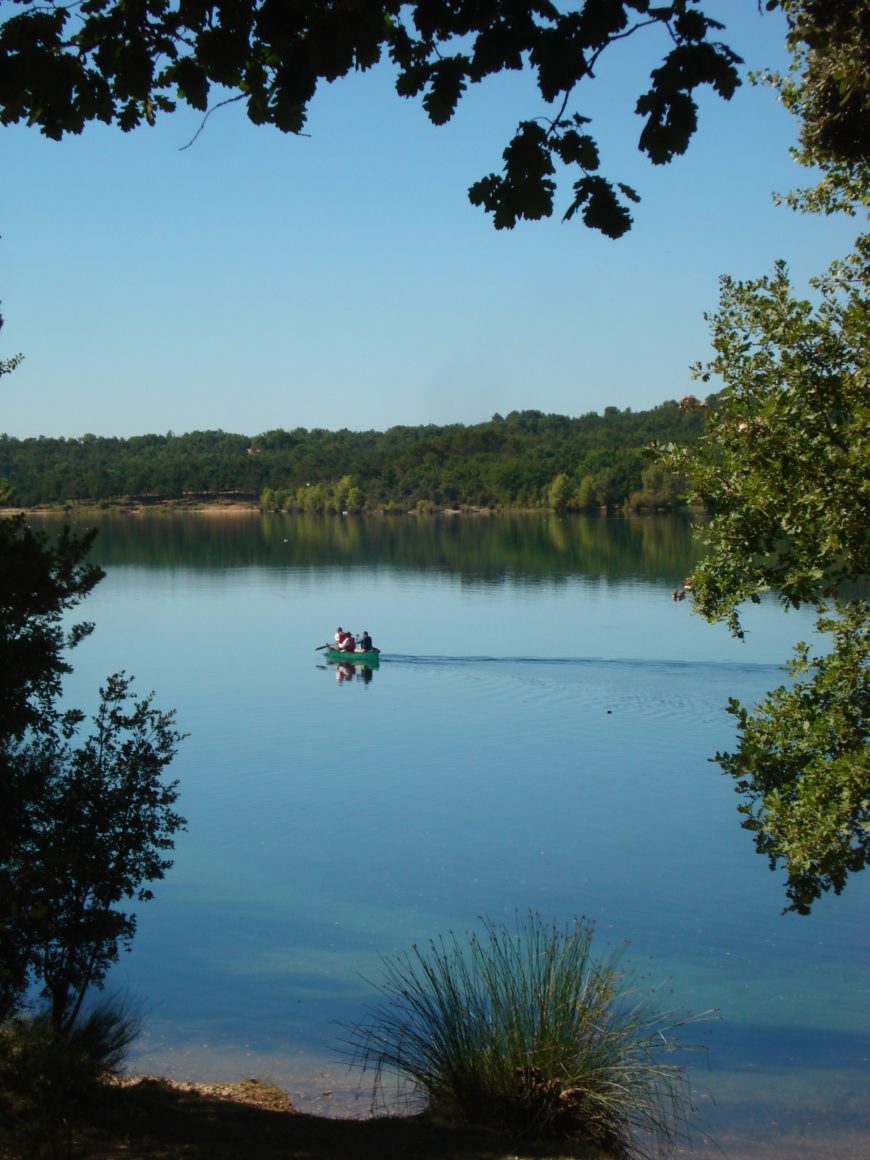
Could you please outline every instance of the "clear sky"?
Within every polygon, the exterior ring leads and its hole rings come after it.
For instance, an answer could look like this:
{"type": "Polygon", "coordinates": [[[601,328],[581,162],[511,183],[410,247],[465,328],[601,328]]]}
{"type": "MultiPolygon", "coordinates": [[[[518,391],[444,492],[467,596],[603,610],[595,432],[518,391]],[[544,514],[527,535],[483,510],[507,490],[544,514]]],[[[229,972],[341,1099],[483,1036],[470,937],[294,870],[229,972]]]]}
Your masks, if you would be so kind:
{"type": "MultiPolygon", "coordinates": [[[[396,97],[387,66],[321,88],[311,106],[307,137],[292,137],[247,123],[241,104],[216,111],[191,149],[182,150],[199,125],[200,115],[185,111],[130,134],[99,125],[57,144],[20,125],[1,129],[4,177],[0,191],[0,296],[6,324],[0,338],[0,356],[24,353],[22,368],[0,380],[0,430],[12,435],[119,435],[216,428],[253,435],[272,428],[383,429],[397,424],[472,423],[524,408],[577,416],[610,405],[643,409],[691,391],[689,366],[710,351],[704,312],[715,308],[720,273],[754,278],[783,256],[801,282],[844,250],[853,232],[846,222],[804,217],[774,205],[770,194],[807,182],[788,154],[796,126],[769,89],[745,84],[730,103],[704,96],[699,133],[684,157],[654,168],[635,151],[641,123],[631,110],[659,58],[651,42],[615,46],[597,81],[572,107],[595,118],[606,176],[631,183],[642,196],[631,232],[616,242],[559,217],[501,232],[466,197],[469,184],[501,166],[501,153],[519,120],[546,112],[528,78],[502,77],[467,94],[449,126],[431,127],[419,103],[396,97]]],[[[754,68],[787,65],[781,13],[759,13],[756,0],[715,0],[703,8],[728,24],[724,39],[754,68]]]]}

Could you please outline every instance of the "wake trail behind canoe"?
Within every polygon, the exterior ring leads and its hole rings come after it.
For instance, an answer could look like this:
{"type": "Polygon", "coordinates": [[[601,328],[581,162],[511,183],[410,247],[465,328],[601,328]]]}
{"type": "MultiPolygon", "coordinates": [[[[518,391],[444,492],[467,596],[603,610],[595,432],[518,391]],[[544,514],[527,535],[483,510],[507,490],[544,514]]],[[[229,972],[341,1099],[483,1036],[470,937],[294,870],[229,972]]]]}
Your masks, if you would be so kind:
{"type": "Polygon", "coordinates": [[[778,677],[785,671],[781,664],[705,660],[691,661],[636,658],[499,656],[482,655],[454,656],[389,654],[380,656],[380,665],[423,666],[445,668],[466,668],[484,666],[541,667],[556,667],[576,669],[595,668],[685,672],[711,670],[753,674],[769,673],[778,677]]]}

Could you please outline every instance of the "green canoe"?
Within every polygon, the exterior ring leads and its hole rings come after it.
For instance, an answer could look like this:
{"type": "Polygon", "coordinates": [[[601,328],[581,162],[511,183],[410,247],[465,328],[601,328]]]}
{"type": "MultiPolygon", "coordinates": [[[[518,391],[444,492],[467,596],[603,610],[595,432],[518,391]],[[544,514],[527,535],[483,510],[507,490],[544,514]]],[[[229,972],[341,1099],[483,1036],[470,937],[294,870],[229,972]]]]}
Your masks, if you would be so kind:
{"type": "Polygon", "coordinates": [[[350,652],[338,650],[330,647],[326,651],[326,659],[339,663],[364,664],[372,666],[378,665],[380,650],[376,648],[363,652],[358,651],[350,652]]]}

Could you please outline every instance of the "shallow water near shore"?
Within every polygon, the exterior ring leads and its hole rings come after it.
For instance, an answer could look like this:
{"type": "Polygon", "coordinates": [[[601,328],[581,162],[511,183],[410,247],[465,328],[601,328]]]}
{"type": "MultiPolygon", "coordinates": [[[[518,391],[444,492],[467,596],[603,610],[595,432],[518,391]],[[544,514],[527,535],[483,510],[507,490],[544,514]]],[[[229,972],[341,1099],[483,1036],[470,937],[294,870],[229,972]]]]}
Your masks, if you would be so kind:
{"type": "MultiPolygon", "coordinates": [[[[178,837],[173,868],[141,912],[134,946],[113,971],[109,986],[141,1004],[146,1030],[130,1056],[129,1069],[198,1080],[270,1076],[304,1109],[364,1115],[369,1095],[340,1059],[341,1026],[358,1020],[374,997],[381,960],[447,932],[475,929],[481,915],[509,922],[532,906],[546,918],[591,917],[601,950],[628,943],[625,962],[660,988],[660,1006],[721,1013],[686,1034],[710,1047],[691,1064],[702,1126],[730,1157],[869,1157],[868,876],[854,877],[841,897],[824,898],[810,917],[783,915],[782,885],[739,826],[735,794],[710,757],[734,743],[728,696],[751,702],[784,680],[781,665],[813,620],[766,603],[749,610],[745,645],[701,621],[669,596],[691,568],[695,552],[685,520],[364,520],[160,515],[103,519],[95,553],[108,575],[81,611],[97,629],[74,653],[69,701],[91,710],[99,682],[122,667],[190,732],[173,767],[189,829],[178,837]],[[340,624],[369,629],[384,653],[376,671],[347,680],[315,650],[340,624]]],[[[702,1132],[682,1156],[714,1155],[702,1132]]]]}

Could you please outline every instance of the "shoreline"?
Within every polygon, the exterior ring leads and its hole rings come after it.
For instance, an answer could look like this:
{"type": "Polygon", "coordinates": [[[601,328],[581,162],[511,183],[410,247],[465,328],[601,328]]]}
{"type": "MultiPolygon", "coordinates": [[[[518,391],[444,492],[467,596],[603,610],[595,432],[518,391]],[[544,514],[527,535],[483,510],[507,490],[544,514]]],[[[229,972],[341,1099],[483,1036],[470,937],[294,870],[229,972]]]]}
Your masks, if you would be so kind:
{"type": "Polygon", "coordinates": [[[44,504],[31,507],[10,505],[0,508],[0,519],[23,515],[30,518],[53,517],[125,516],[140,517],[171,515],[244,516],[307,516],[349,518],[403,518],[407,517],[468,518],[474,519],[513,516],[573,518],[578,517],[615,519],[683,516],[696,518],[701,512],[690,507],[664,508],[631,508],[623,507],[576,510],[560,513],[551,508],[497,508],[470,506],[458,508],[433,506],[425,511],[410,509],[380,509],[368,511],[307,511],[264,508],[255,500],[162,500],[151,503],[128,502],[44,504]]]}
{"type": "MultiPolygon", "coordinates": [[[[535,1138],[497,1125],[450,1125],[423,1112],[369,1109],[362,1114],[327,1115],[319,1109],[304,1109],[294,1102],[293,1095],[267,1077],[229,1081],[196,1082],[140,1073],[113,1077],[108,1086],[117,1096],[104,1112],[85,1124],[79,1136],[80,1155],[87,1160],[143,1160],[180,1155],[196,1160],[236,1160],[241,1155],[256,1155],[259,1160],[370,1160],[373,1155],[385,1160],[444,1160],[445,1155],[455,1160],[615,1160],[602,1146],[574,1137],[535,1138]]],[[[712,1138],[697,1124],[681,1142],[677,1154],[693,1160],[714,1160],[725,1155],[731,1160],[826,1160],[834,1154],[861,1160],[870,1154],[864,1140],[859,1144],[845,1131],[808,1135],[792,1130],[772,1138],[756,1136],[749,1126],[712,1138]]]]}
{"type": "Polygon", "coordinates": [[[164,514],[204,514],[213,515],[258,514],[263,515],[371,516],[439,515],[450,516],[493,516],[499,514],[553,514],[552,509],[540,508],[501,509],[470,506],[460,508],[432,507],[430,511],[376,509],[371,511],[311,511],[265,508],[255,500],[206,499],[202,500],[169,499],[145,503],[136,501],[74,502],[51,504],[38,504],[32,507],[11,505],[0,507],[0,518],[22,514],[30,516],[57,516],[82,514],[131,515],[164,514]]]}
{"type": "Polygon", "coordinates": [[[23,515],[30,517],[50,516],[105,515],[124,515],[163,514],[167,513],[182,514],[237,515],[264,514],[259,504],[253,501],[224,502],[218,501],[209,501],[198,503],[170,500],[151,504],[118,502],[107,505],[96,503],[73,503],[28,507],[11,505],[0,509],[0,517],[23,515]]]}
{"type": "MultiPolygon", "coordinates": [[[[166,1160],[182,1156],[189,1160],[235,1160],[244,1155],[264,1160],[409,1160],[547,1160],[615,1160],[598,1144],[575,1137],[534,1138],[499,1124],[452,1124],[424,1113],[332,1118],[298,1109],[285,1091],[267,1079],[249,1078],[236,1083],[196,1083],[170,1080],[158,1075],[116,1076],[107,1080],[104,1098],[83,1109],[64,1141],[50,1124],[42,1137],[42,1144],[66,1143],[80,1160],[166,1160]]],[[[33,1155],[33,1143],[41,1137],[30,1125],[18,1136],[0,1126],[0,1155],[6,1160],[25,1160],[33,1155]]]]}

